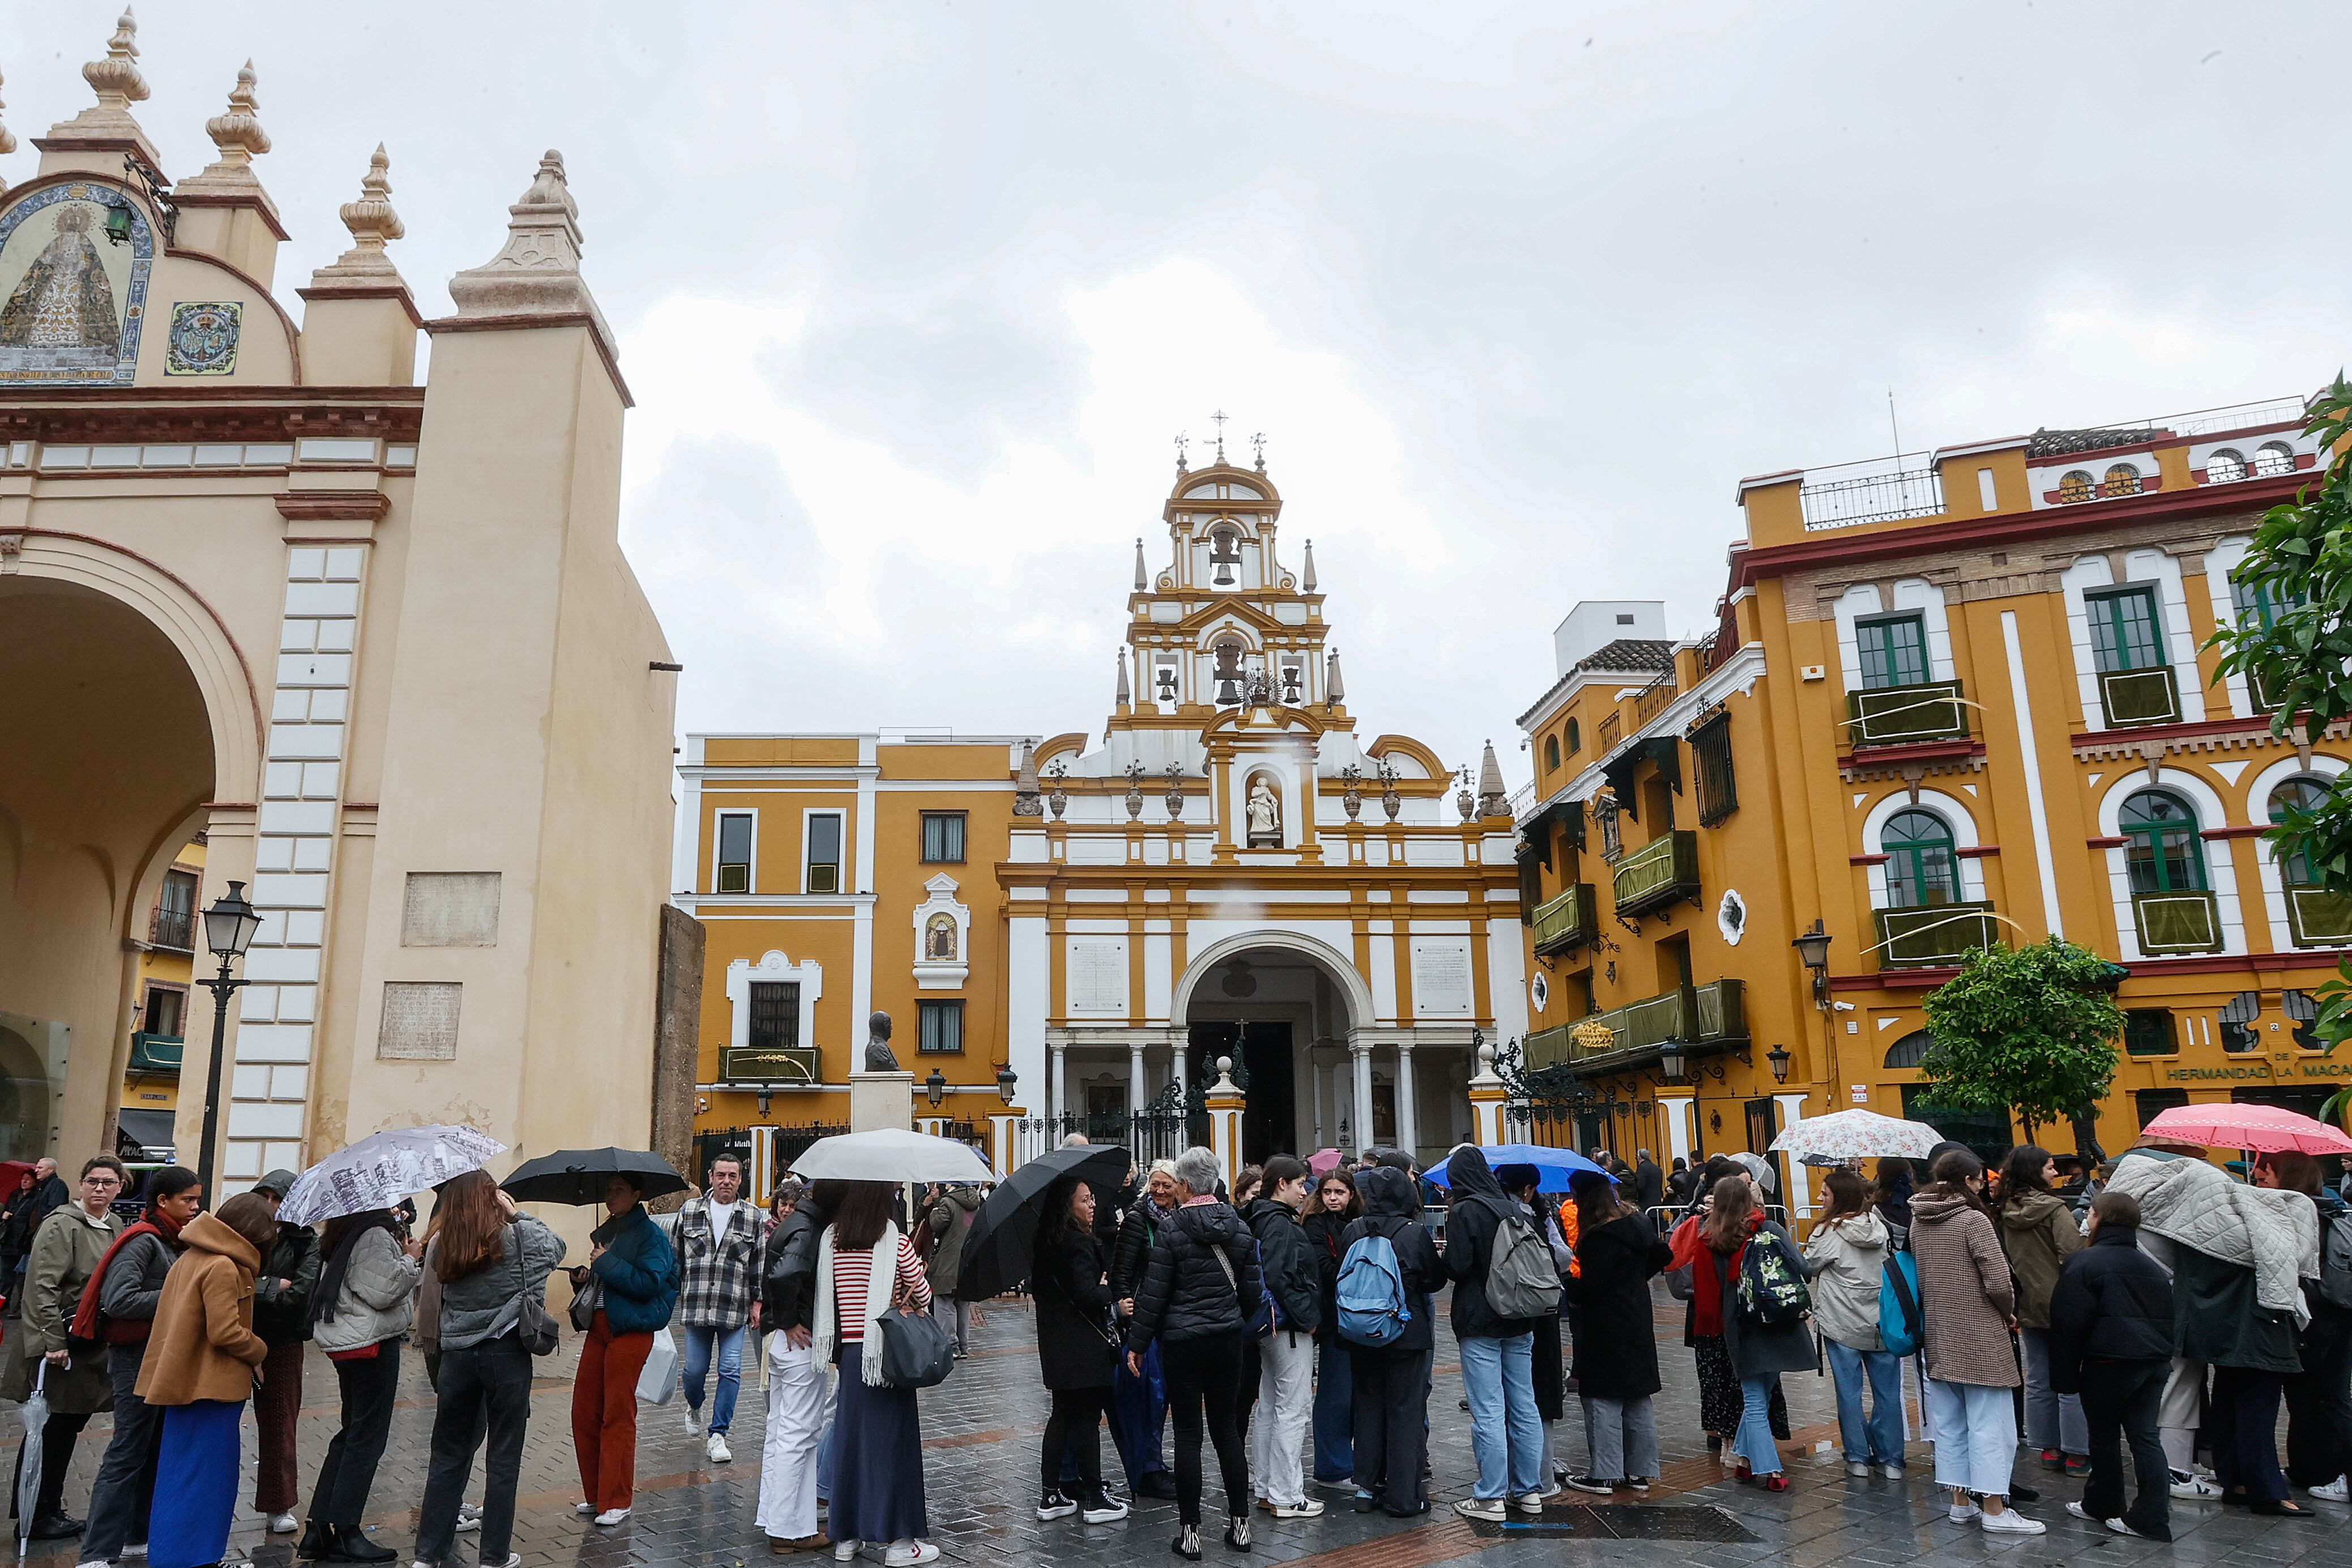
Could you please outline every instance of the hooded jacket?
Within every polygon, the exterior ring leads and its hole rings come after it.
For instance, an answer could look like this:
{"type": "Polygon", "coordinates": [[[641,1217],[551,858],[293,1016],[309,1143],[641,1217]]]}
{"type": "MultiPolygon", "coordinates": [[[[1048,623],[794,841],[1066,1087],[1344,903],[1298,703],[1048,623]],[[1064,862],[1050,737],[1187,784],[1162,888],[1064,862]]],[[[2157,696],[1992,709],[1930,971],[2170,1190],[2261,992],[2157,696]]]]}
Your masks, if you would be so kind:
{"type": "Polygon", "coordinates": [[[1321,1325],[1321,1277],[1313,1249],[1295,1210],[1270,1197],[1254,1199],[1243,1211],[1244,1219],[1258,1240],[1264,1287],[1275,1301],[1276,1332],[1313,1335],[1321,1325]]]}
{"type": "MultiPolygon", "coordinates": [[[[256,1281],[255,1328],[272,1347],[310,1338],[310,1307],[321,1269],[318,1232],[309,1226],[284,1225],[256,1281]]],[[[298,1178],[296,1172],[283,1168],[268,1172],[255,1189],[275,1193],[282,1201],[298,1178]]]]}
{"type": "Polygon", "coordinates": [[[947,1187],[941,1198],[929,1208],[926,1215],[933,1239],[928,1261],[929,1280],[935,1292],[952,1297],[959,1281],[962,1249],[973,1216],[985,1199],[978,1186],[964,1185],[947,1187]]]}
{"type": "Polygon", "coordinates": [[[1816,1227],[1802,1249],[1812,1272],[1811,1291],[1816,1325],[1825,1338],[1853,1349],[1874,1352],[1883,1350],[1879,1309],[1885,1266],[1890,1253],[1888,1227],[1875,1209],[1816,1227]]]}
{"type": "Polygon", "coordinates": [[[1489,1304],[1485,1288],[1496,1236],[1505,1214],[1523,1216],[1524,1211],[1503,1192],[1482,1152],[1471,1145],[1455,1149],[1445,1166],[1453,1198],[1447,1216],[1444,1271],[1454,1285],[1451,1305],[1451,1320],[1456,1337],[1509,1337],[1533,1331],[1536,1319],[1503,1319],[1489,1304]]]}
{"type": "Polygon", "coordinates": [[[421,1276],[421,1263],[406,1255],[391,1230],[378,1227],[363,1230],[350,1241],[350,1256],[329,1315],[320,1317],[312,1324],[314,1341],[323,1352],[333,1353],[357,1350],[406,1335],[413,1322],[415,1296],[421,1276]]]}
{"type": "Polygon", "coordinates": [[[1357,1240],[1373,1234],[1388,1239],[1396,1255],[1412,1315],[1398,1340],[1385,1349],[1350,1348],[1356,1354],[1418,1354],[1432,1351],[1434,1342],[1431,1294],[1445,1283],[1445,1268],[1423,1223],[1414,1179],[1404,1172],[1382,1166],[1358,1173],[1357,1181],[1365,1213],[1349,1224],[1339,1239],[1342,1260],[1357,1240]]]}
{"type": "Polygon", "coordinates": [[[1666,1267],[1673,1254],[1643,1214],[1626,1213],[1578,1236],[1578,1272],[1564,1281],[1566,1295],[1577,1313],[1574,1371],[1582,1397],[1614,1400],[1641,1399],[1658,1393],[1662,1385],[1656,1351],[1649,1281],[1666,1267]]]}
{"type": "Polygon", "coordinates": [[[1919,1277],[1927,1375],[1946,1383],[2014,1388],[2021,1382],[2007,1324],[2015,1308],[2012,1278],[1991,1219],[1962,1197],[1930,1189],[1913,1196],[1910,1205],[1913,1220],[1909,1238],[1919,1277]]]}
{"type": "Polygon", "coordinates": [[[1340,1239],[1352,1219],[1322,1207],[1318,1198],[1301,1222],[1301,1230],[1317,1270],[1318,1283],[1318,1341],[1327,1339],[1334,1333],[1337,1318],[1336,1288],[1339,1267],[1345,1254],[1340,1239]]]}
{"type": "Polygon", "coordinates": [[[1115,1297],[1121,1299],[1136,1296],[1145,1273],[1147,1260],[1164,1222],[1146,1190],[1139,1193],[1121,1223],[1110,1255],[1109,1281],[1115,1297]]]}
{"type": "Polygon", "coordinates": [[[2084,1245],[2070,1206],[2053,1193],[2032,1188],[2012,1203],[2005,1200],[1997,1216],[2018,1287],[2015,1316],[2021,1327],[2044,1329],[2050,1326],[2051,1298],[2065,1260],[2084,1245]]]}
{"type": "Polygon", "coordinates": [[[2166,1363],[2173,1354],[2175,1299],[2171,1281],[2159,1263],[2137,1248],[2137,1228],[2103,1223],[2095,1236],[2064,1260],[2049,1307],[2051,1385],[2060,1394],[2081,1392],[2081,1366],[2087,1361],[2166,1363]]]}
{"type": "Polygon", "coordinates": [[[152,1334],[135,1389],[141,1399],[152,1406],[184,1406],[200,1400],[242,1404],[253,1392],[253,1372],[267,1356],[268,1345],[253,1330],[254,1282],[260,1257],[252,1244],[209,1212],[194,1218],[181,1231],[182,1254],[171,1270],[157,1305],[152,1334]]]}
{"type": "Polygon", "coordinates": [[[1264,1291],[1253,1235],[1234,1209],[1221,1199],[1181,1205],[1168,1224],[1160,1228],[1135,1295],[1135,1312],[1129,1329],[1129,1346],[1139,1354],[1157,1338],[1183,1342],[1228,1333],[1238,1336],[1244,1322],[1256,1312],[1264,1291]]]}

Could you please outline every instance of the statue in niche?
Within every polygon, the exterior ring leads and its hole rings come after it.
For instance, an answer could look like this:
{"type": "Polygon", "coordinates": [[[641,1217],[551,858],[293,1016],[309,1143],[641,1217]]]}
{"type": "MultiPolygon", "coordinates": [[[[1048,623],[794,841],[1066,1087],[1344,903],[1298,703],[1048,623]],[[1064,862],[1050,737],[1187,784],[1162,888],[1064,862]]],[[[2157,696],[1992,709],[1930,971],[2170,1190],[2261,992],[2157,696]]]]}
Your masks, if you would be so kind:
{"type": "Polygon", "coordinates": [[[933,916],[927,924],[924,956],[927,961],[953,962],[956,957],[957,936],[955,922],[951,915],[941,914],[933,916]]]}
{"type": "Polygon", "coordinates": [[[891,1019],[887,1012],[877,1010],[871,1014],[869,1019],[869,1036],[864,1052],[864,1070],[868,1072],[893,1072],[900,1070],[889,1042],[892,1031],[891,1019]]]}
{"type": "Polygon", "coordinates": [[[1278,847],[1282,844],[1281,813],[1280,801],[1265,776],[1260,775],[1252,780],[1246,800],[1247,843],[1250,847],[1278,847]]]}

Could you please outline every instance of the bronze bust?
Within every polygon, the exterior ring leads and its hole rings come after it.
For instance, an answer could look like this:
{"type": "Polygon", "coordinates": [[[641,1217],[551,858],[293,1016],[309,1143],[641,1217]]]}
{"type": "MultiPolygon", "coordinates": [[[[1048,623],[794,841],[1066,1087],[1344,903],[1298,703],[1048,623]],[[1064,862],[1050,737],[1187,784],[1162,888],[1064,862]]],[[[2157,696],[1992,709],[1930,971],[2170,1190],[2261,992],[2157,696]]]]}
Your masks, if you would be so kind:
{"type": "Polygon", "coordinates": [[[864,1070],[869,1072],[887,1072],[899,1071],[899,1065],[889,1044],[893,1024],[887,1012],[877,1010],[871,1014],[869,1019],[869,1037],[865,1049],[864,1070]]]}

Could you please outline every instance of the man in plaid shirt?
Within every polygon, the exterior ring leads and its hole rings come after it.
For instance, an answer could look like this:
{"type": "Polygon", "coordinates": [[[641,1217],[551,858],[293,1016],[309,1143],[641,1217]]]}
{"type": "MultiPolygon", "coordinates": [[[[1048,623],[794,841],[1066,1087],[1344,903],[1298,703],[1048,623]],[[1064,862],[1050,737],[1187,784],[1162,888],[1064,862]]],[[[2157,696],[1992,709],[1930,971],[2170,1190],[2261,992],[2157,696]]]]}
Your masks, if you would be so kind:
{"type": "Polygon", "coordinates": [[[757,1331],[760,1312],[759,1285],[765,1270],[765,1224],[755,1206],[741,1200],[741,1163],[731,1154],[719,1154],[707,1170],[707,1195],[680,1207],[674,1230],[682,1279],[676,1322],[681,1329],[685,1421],[689,1435],[698,1432],[706,1380],[715,1355],[719,1370],[705,1448],[711,1463],[728,1463],[732,1458],[725,1438],[739,1396],[745,1330],[757,1331]]]}

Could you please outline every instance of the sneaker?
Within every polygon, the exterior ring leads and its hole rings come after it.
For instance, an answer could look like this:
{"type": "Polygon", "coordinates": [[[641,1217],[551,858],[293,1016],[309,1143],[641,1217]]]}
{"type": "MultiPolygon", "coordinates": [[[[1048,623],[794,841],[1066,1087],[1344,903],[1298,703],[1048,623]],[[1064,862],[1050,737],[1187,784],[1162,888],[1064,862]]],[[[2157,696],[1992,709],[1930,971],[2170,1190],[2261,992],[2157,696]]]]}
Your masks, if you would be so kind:
{"type": "Polygon", "coordinates": [[[895,1545],[887,1550],[885,1559],[886,1568],[913,1568],[936,1562],[940,1554],[940,1549],[935,1543],[926,1541],[916,1541],[902,1546],[895,1545]]]}
{"type": "Polygon", "coordinates": [[[456,1528],[460,1533],[480,1530],[482,1520],[482,1510],[477,1506],[460,1502],[456,1528]]]}
{"type": "Polygon", "coordinates": [[[2090,1465],[2086,1455],[2066,1454],[2063,1459],[2063,1473],[2069,1476],[2080,1477],[2089,1474],[2090,1465]]]}
{"type": "Polygon", "coordinates": [[[1512,1505],[1524,1513],[1540,1514],[1544,1509],[1546,1493],[1531,1490],[1516,1498],[1512,1505]]]}
{"type": "Polygon", "coordinates": [[[709,1434],[706,1445],[706,1454],[709,1461],[715,1464],[731,1463],[731,1452],[727,1443],[723,1433],[715,1431],[709,1434]]]}
{"type": "Polygon", "coordinates": [[[2124,1519],[2117,1517],[2104,1521],[2107,1529],[2116,1533],[2128,1537],[2142,1539],[2153,1539],[2132,1528],[2124,1519]]]}
{"type": "MultiPolygon", "coordinates": [[[[522,1558],[519,1552],[510,1552],[503,1563],[495,1565],[496,1568],[521,1568],[522,1558]]],[[[495,1568],[491,1564],[483,1564],[481,1568],[495,1568]]]]}
{"type": "Polygon", "coordinates": [[[1279,1520],[1318,1518],[1325,1512],[1325,1506],[1320,1500],[1309,1498],[1295,1504],[1276,1504],[1273,1510],[1274,1517],[1279,1520]]]}
{"type": "Polygon", "coordinates": [[[1948,1520],[1955,1523],[1965,1523],[1977,1519],[1980,1516],[1980,1511],[1974,1502],[1950,1504],[1948,1513],[1948,1520]]]}
{"type": "MultiPolygon", "coordinates": [[[[1130,1511],[1126,1501],[1108,1492],[1107,1489],[1097,1492],[1093,1498],[1085,1501],[1081,1507],[1081,1521],[1088,1525],[1113,1522],[1127,1518],[1130,1511]]],[[[1318,1501],[1304,1505],[1317,1514],[1320,1514],[1322,1506],[1318,1501]]]]}
{"type": "MultiPolygon", "coordinates": [[[[148,1543],[142,1542],[127,1543],[123,1549],[122,1555],[126,1560],[143,1561],[148,1556],[148,1543]]],[[[290,1525],[286,1528],[291,1530],[294,1526],[290,1525]]],[[[292,1518],[289,1515],[282,1517],[292,1518]]]]}
{"type": "Polygon", "coordinates": [[[1637,1494],[1646,1495],[1651,1489],[1654,1478],[1644,1477],[1631,1478],[1627,1483],[1637,1494]]]}
{"type": "Polygon", "coordinates": [[[1847,1460],[1845,1464],[1846,1474],[1856,1479],[1867,1479],[1871,1473],[1871,1467],[1864,1461],[1847,1460]]]}
{"type": "Polygon", "coordinates": [[[1986,1533],[2001,1533],[2023,1536],[2038,1536],[2046,1532],[2046,1526],[2040,1521],[2029,1519],[2013,1509],[2008,1509],[1999,1514],[1982,1513],[1979,1520],[1979,1526],[1986,1533]]]}
{"type": "Polygon", "coordinates": [[[1459,1500],[1454,1505],[1457,1514],[1467,1519],[1500,1523],[1507,1520],[1507,1510],[1501,1498],[1484,1500],[1473,1498],[1459,1500]]]}
{"type": "Polygon", "coordinates": [[[1376,1511],[1381,1506],[1379,1499],[1370,1492],[1360,1490],[1355,1492],[1351,1500],[1352,1511],[1359,1513],[1366,1513],[1376,1511]]]}
{"type": "Polygon", "coordinates": [[[1052,1521],[1072,1516],[1079,1511],[1077,1502],[1056,1490],[1045,1492],[1035,1511],[1036,1517],[1041,1521],[1052,1521]]]}
{"type": "Polygon", "coordinates": [[[2221,1496],[2221,1489],[2209,1480],[2174,1471],[2169,1490],[2171,1498],[2192,1500],[2215,1500],[2221,1496]]]}
{"type": "Polygon", "coordinates": [[[684,1431],[688,1437],[700,1436],[701,1430],[699,1411],[692,1406],[681,1406],[684,1431]]]}
{"type": "Polygon", "coordinates": [[[1880,1467],[1883,1476],[1889,1480],[1901,1481],[1906,1479],[1906,1467],[1901,1464],[1887,1464],[1880,1467]]]}
{"type": "Polygon", "coordinates": [[[2040,1491],[2013,1479],[2007,1495],[2011,1502],[2032,1502],[2039,1500],[2041,1496],[2040,1491]]]}
{"type": "Polygon", "coordinates": [[[2055,1470],[2062,1468],[2063,1462],[2060,1451],[2054,1448],[2044,1448],[2040,1451],[2040,1460],[2044,1469],[2055,1470]]]}
{"type": "Polygon", "coordinates": [[[2064,1505],[2064,1511],[2075,1518],[2094,1522],[2105,1522],[2085,1508],[2080,1501],[2069,1500],[2064,1505]]]}
{"type": "MultiPolygon", "coordinates": [[[[271,1533],[290,1533],[299,1530],[299,1521],[295,1515],[289,1512],[271,1514],[267,1521],[267,1532],[271,1533]]],[[[126,1546],[125,1556],[129,1555],[131,1549],[126,1546]]]]}
{"type": "Polygon", "coordinates": [[[1231,1550],[1244,1552],[1252,1551],[1252,1521],[1247,1513],[1230,1515],[1223,1542],[1231,1550]]]}
{"type": "Polygon", "coordinates": [[[607,1510],[596,1515],[593,1521],[596,1526],[608,1528],[618,1525],[628,1518],[631,1511],[628,1507],[607,1510]]]}
{"type": "Polygon", "coordinates": [[[584,1501],[574,1504],[574,1511],[577,1516],[593,1516],[599,1511],[596,1503],[584,1501]]]}
{"type": "Polygon", "coordinates": [[[2338,1503],[2352,1501],[2352,1478],[2339,1476],[2336,1479],[2323,1486],[2305,1488],[2307,1495],[2317,1500],[2338,1503]]]}
{"type": "Polygon", "coordinates": [[[1608,1495],[1613,1491],[1618,1483],[1612,1479],[1585,1475],[1576,1475],[1570,1478],[1567,1483],[1571,1490],[1595,1495],[1608,1495]]]}
{"type": "Polygon", "coordinates": [[[854,1561],[857,1557],[858,1542],[854,1540],[845,1540],[835,1542],[834,1556],[835,1561],[845,1563],[854,1561]]]}

